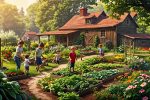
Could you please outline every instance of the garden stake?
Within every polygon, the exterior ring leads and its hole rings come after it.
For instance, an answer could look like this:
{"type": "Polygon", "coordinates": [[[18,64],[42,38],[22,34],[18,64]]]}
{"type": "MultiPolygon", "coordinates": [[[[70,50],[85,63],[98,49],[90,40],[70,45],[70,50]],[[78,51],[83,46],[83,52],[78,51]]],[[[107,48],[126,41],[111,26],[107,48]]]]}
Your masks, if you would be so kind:
{"type": "Polygon", "coordinates": [[[0,40],[0,69],[2,66],[1,55],[1,37],[0,40]]]}

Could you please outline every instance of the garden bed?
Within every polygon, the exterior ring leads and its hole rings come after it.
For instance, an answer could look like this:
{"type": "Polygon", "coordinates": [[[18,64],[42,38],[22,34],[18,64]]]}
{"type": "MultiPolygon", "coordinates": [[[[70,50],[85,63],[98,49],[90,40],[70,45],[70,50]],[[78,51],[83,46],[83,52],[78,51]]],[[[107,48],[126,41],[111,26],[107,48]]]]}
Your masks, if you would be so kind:
{"type": "Polygon", "coordinates": [[[24,74],[25,75],[19,75],[15,76],[7,77],[8,80],[13,81],[26,79],[30,77],[31,76],[28,76],[24,74]]]}

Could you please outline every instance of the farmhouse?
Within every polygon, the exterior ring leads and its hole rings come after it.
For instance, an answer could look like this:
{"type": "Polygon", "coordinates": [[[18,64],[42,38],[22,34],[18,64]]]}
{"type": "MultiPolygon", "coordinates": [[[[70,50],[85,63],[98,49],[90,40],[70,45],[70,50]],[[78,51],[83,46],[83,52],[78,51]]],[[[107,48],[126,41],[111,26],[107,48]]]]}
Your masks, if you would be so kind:
{"type": "Polygon", "coordinates": [[[33,40],[38,40],[37,33],[35,32],[28,32],[24,33],[24,35],[22,36],[22,40],[27,41],[28,39],[33,40]]]}
{"type": "Polygon", "coordinates": [[[95,36],[98,36],[100,40],[100,43],[104,43],[108,41],[111,41],[113,45],[113,46],[117,47],[116,46],[120,45],[122,38],[123,35],[128,34],[133,34],[137,33],[137,30],[138,26],[136,22],[136,18],[137,14],[135,13],[126,13],[123,15],[119,17],[121,18],[116,19],[109,16],[103,11],[88,13],[88,10],[85,8],[81,8],[79,13],[78,15],[74,15],[67,23],[56,31],[46,32],[42,34],[38,34],[39,38],[41,37],[39,36],[46,36],[55,35],[56,37],[56,41],[60,43],[62,43],[68,46],[74,44],[74,43],[82,32],[85,36],[85,44],[88,45],[93,45],[94,40],[95,36]]]}

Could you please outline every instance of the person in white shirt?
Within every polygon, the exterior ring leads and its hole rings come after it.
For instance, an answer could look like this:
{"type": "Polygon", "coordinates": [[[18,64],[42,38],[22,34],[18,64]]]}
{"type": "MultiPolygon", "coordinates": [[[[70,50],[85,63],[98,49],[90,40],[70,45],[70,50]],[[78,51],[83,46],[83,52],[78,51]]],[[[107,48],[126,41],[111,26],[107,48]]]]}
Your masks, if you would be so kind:
{"type": "Polygon", "coordinates": [[[25,71],[26,75],[29,75],[29,66],[30,64],[29,55],[25,55],[25,59],[24,63],[25,71]]]}
{"type": "Polygon", "coordinates": [[[36,50],[35,56],[36,64],[37,65],[36,70],[39,71],[39,70],[42,65],[42,51],[44,47],[44,44],[42,43],[41,42],[36,50]]]}
{"type": "Polygon", "coordinates": [[[23,41],[19,41],[18,44],[18,46],[16,48],[16,53],[14,59],[14,60],[16,64],[16,69],[19,70],[20,70],[21,64],[22,54],[23,50],[23,46],[24,42],[23,41]]]}
{"type": "Polygon", "coordinates": [[[98,53],[99,51],[99,56],[102,57],[104,56],[104,52],[102,48],[102,44],[99,44],[98,53]]]}

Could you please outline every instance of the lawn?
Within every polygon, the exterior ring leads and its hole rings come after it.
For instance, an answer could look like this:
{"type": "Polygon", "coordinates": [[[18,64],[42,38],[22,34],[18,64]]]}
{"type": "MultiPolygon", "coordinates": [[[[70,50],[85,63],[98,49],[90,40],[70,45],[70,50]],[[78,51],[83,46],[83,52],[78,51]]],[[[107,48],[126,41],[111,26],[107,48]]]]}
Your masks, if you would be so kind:
{"type": "MultiPolygon", "coordinates": [[[[3,66],[8,68],[8,70],[4,72],[16,72],[16,66],[15,62],[11,61],[9,62],[5,62],[4,61],[3,66]]],[[[48,63],[48,66],[43,66],[41,70],[42,71],[49,71],[58,66],[58,64],[50,63],[48,63]]],[[[30,75],[33,76],[34,76],[39,74],[40,73],[36,71],[36,66],[35,65],[31,65],[30,68],[30,75]]],[[[24,71],[24,67],[22,63],[21,67],[21,71],[24,71]]]]}

